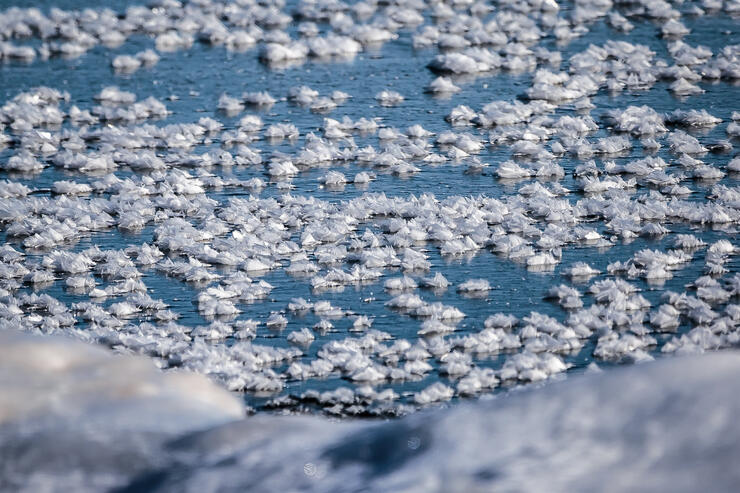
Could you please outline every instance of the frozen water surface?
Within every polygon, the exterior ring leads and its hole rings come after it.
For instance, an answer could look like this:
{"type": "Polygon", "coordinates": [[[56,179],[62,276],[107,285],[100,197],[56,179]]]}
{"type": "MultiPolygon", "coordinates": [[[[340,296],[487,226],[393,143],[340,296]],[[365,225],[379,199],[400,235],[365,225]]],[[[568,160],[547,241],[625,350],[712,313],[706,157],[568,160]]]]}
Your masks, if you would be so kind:
{"type": "Polygon", "coordinates": [[[402,415],[424,404],[488,392],[583,369],[593,361],[606,365],[733,346],[737,340],[735,233],[739,214],[734,147],[738,133],[738,32],[733,2],[617,5],[594,3],[473,4],[287,2],[270,3],[162,2],[143,7],[121,2],[108,8],[55,4],[32,10],[9,8],[3,17],[1,186],[3,327],[61,334],[152,357],[162,369],[183,367],[206,374],[242,395],[252,409],[321,410],[333,414],[402,415]],[[502,326],[490,316],[514,317],[502,326]]]}
{"type": "Polygon", "coordinates": [[[149,3],[46,2],[35,9],[8,7],[0,15],[0,320],[3,329],[66,336],[151,358],[164,372],[185,369],[204,374],[242,399],[252,412],[319,413],[342,416],[399,416],[452,400],[466,399],[583,371],[593,363],[603,367],[734,347],[740,342],[736,237],[740,210],[736,146],[740,135],[740,35],[737,2],[422,2],[184,2],[163,0],[149,3]]]}

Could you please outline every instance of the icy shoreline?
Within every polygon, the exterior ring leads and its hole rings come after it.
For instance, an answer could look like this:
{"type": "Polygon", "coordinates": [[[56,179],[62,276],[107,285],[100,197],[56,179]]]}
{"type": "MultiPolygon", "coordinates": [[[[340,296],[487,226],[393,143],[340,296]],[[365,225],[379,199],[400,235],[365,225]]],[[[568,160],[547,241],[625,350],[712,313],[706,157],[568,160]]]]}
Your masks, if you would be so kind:
{"type": "Polygon", "coordinates": [[[740,472],[734,466],[740,454],[740,427],[735,418],[740,410],[740,354],[729,352],[674,358],[569,378],[542,388],[420,413],[388,422],[344,421],[337,423],[321,417],[255,416],[240,420],[241,403],[200,376],[158,372],[143,359],[118,355],[59,337],[36,337],[2,331],[0,343],[0,490],[31,491],[97,491],[114,488],[130,491],[486,491],[656,491],[734,491],[740,483],[740,472]]]}

